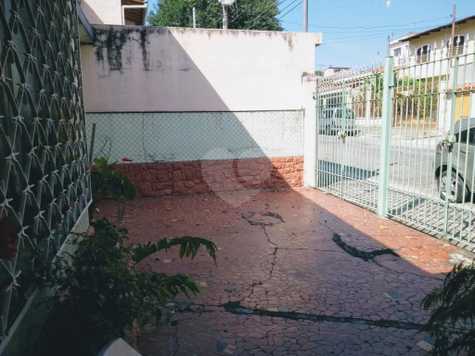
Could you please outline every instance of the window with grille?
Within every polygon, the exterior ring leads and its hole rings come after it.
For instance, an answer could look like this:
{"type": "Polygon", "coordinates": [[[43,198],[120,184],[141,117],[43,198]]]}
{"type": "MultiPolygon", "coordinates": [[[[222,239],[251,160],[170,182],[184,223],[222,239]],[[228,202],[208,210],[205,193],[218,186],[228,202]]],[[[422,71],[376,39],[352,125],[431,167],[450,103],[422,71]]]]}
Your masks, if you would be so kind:
{"type": "Polygon", "coordinates": [[[463,35],[458,35],[453,38],[453,40],[451,44],[450,41],[447,41],[447,47],[452,50],[452,55],[462,55],[464,52],[465,40],[465,36],[463,35]]]}
{"type": "Polygon", "coordinates": [[[420,47],[416,50],[416,53],[417,63],[425,63],[429,61],[430,60],[431,46],[429,45],[425,45],[420,47]]]}
{"type": "Polygon", "coordinates": [[[1,328],[2,337],[6,336],[10,327],[19,314],[34,289],[34,280],[38,271],[48,266],[90,200],[89,164],[87,159],[79,48],[78,23],[75,0],[2,0],[0,4],[0,247],[1,328]]]}

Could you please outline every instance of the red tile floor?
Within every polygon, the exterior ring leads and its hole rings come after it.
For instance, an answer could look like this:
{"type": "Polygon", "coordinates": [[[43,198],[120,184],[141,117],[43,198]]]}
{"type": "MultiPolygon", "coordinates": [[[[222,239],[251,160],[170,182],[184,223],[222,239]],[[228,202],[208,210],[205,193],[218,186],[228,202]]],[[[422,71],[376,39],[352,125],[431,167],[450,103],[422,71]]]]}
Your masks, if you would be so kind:
{"type": "MultiPolygon", "coordinates": [[[[217,266],[203,253],[193,260],[180,261],[173,252],[149,258],[144,267],[163,272],[190,274],[201,287],[201,294],[188,300],[184,297],[171,304],[170,321],[157,329],[145,331],[141,339],[140,350],[144,356],[269,355],[422,355],[426,352],[417,344],[428,338],[418,330],[428,315],[420,307],[421,299],[435,287],[439,286],[445,273],[452,268],[452,259],[460,253],[457,248],[392,221],[378,218],[370,212],[318,191],[307,189],[285,192],[241,192],[138,199],[127,204],[122,222],[128,228],[132,241],[152,241],[165,237],[189,235],[205,237],[214,241],[218,247],[217,266]]],[[[113,217],[118,209],[111,203],[105,203],[100,207],[103,214],[113,217]]]]}

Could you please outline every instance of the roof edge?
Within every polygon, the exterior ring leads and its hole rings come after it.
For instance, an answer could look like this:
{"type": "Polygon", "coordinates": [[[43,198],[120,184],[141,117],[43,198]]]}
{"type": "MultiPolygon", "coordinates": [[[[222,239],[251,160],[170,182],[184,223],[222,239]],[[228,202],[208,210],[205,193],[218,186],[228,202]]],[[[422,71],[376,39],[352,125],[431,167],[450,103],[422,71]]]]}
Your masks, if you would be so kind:
{"type": "MultiPolygon", "coordinates": [[[[438,26],[421,32],[416,33],[412,35],[406,36],[399,40],[399,42],[406,42],[429,34],[433,32],[439,31],[444,29],[449,28],[452,26],[452,22],[447,24],[438,26]]],[[[475,20],[475,15],[471,15],[471,16],[466,17],[456,21],[455,24],[460,24],[464,23],[468,21],[475,20]]]]}
{"type": "Polygon", "coordinates": [[[92,25],[93,29],[102,30],[108,30],[115,29],[120,30],[137,31],[146,30],[152,32],[168,31],[173,32],[188,32],[193,33],[204,32],[220,34],[227,33],[235,34],[240,33],[251,35],[261,34],[266,35],[296,36],[315,38],[314,39],[316,46],[320,45],[322,42],[323,34],[320,32],[295,32],[281,31],[259,30],[234,29],[204,28],[180,27],[163,27],[144,25],[125,25],[95,24],[92,25]]]}

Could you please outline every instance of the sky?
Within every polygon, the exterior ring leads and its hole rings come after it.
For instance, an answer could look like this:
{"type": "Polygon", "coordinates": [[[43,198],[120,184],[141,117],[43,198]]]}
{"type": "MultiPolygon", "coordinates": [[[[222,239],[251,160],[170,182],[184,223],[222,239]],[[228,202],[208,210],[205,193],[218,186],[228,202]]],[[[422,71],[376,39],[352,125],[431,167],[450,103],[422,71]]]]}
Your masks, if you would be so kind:
{"type": "MultiPolygon", "coordinates": [[[[354,68],[360,68],[380,64],[387,52],[388,36],[395,38],[410,32],[416,32],[450,22],[454,0],[309,0],[309,30],[313,32],[321,32],[323,36],[323,44],[316,49],[316,68],[325,68],[329,66],[348,66],[354,68]]],[[[278,0],[281,12],[281,23],[286,31],[301,31],[303,15],[302,0],[278,0]]],[[[457,18],[475,15],[475,0],[456,0],[457,10],[457,18]]],[[[149,0],[151,7],[155,8],[157,0],[149,0]]]]}

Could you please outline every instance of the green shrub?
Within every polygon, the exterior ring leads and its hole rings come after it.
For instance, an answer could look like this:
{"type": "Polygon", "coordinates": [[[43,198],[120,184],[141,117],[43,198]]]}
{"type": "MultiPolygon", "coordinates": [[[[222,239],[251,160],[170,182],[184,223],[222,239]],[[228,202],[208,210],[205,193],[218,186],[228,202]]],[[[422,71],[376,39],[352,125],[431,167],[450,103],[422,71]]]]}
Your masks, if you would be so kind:
{"type": "Polygon", "coordinates": [[[202,247],[215,260],[216,247],[213,242],[201,238],[187,237],[160,240],[156,243],[140,244],[132,244],[128,242],[127,231],[116,227],[106,220],[100,220],[92,224],[95,231],[92,237],[77,236],[72,243],[78,249],[72,254],[57,258],[46,279],[48,285],[56,291],[54,301],[57,306],[48,325],[44,340],[50,340],[47,355],[95,355],[104,345],[118,337],[124,337],[127,330],[131,330],[136,322],[143,325],[159,319],[164,305],[171,299],[181,293],[187,296],[193,295],[199,292],[198,287],[189,276],[181,274],[171,275],[141,270],[137,265],[143,260],[154,253],[167,250],[173,247],[178,247],[180,257],[194,258],[202,247]]]}
{"type": "Polygon", "coordinates": [[[475,265],[467,267],[460,265],[455,267],[453,271],[447,275],[442,287],[434,290],[423,301],[423,308],[432,312],[430,319],[424,329],[434,338],[434,347],[433,354],[438,356],[453,355],[475,355],[475,265]]]}
{"type": "Polygon", "coordinates": [[[103,198],[108,198],[116,200],[130,200],[135,198],[136,194],[136,188],[127,177],[114,169],[114,164],[110,164],[106,158],[98,158],[94,160],[94,164],[91,173],[91,179],[93,195],[95,200],[99,200],[103,198]]]}

